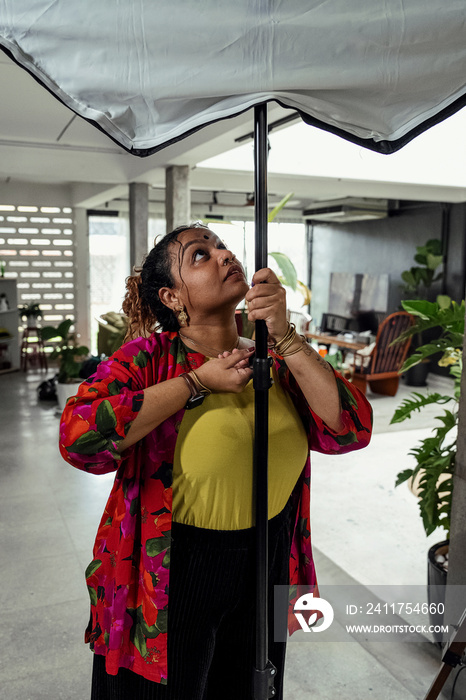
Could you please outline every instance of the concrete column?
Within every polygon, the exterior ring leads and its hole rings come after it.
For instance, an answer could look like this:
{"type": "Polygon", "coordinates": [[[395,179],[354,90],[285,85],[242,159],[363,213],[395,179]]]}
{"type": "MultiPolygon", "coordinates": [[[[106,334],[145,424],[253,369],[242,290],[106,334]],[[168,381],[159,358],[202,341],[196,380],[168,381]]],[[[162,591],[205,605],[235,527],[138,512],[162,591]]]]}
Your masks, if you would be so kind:
{"type": "Polygon", "coordinates": [[[191,219],[190,195],[189,180],[189,166],[169,166],[166,170],[166,196],[165,203],[167,232],[171,231],[175,228],[181,225],[189,224],[191,219]]]}
{"type": "Polygon", "coordinates": [[[457,442],[457,451],[453,481],[453,490],[451,520],[448,573],[447,582],[445,621],[452,625],[457,623],[466,606],[466,471],[466,347],[463,347],[463,369],[461,379],[461,395],[459,403],[459,420],[457,442]],[[456,586],[461,586],[462,596],[458,594],[459,589],[454,590],[456,586]]]}
{"type": "Polygon", "coordinates": [[[141,266],[144,257],[148,251],[148,192],[149,186],[145,183],[130,183],[129,188],[129,218],[130,240],[130,260],[131,272],[135,266],[137,267],[141,266]]]}
{"type": "Polygon", "coordinates": [[[83,208],[74,208],[74,214],[75,236],[75,292],[76,296],[75,300],[76,320],[75,326],[78,337],[79,344],[91,347],[90,291],[90,268],[89,245],[89,230],[88,225],[87,210],[83,208]]]}

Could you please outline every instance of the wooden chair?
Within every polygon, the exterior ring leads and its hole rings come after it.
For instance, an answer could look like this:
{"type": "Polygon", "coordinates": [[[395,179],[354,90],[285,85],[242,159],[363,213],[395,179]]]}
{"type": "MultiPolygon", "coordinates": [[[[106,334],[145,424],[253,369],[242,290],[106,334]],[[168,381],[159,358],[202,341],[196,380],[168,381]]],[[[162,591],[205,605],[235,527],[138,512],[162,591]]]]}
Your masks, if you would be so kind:
{"type": "Polygon", "coordinates": [[[412,315],[403,311],[392,313],[380,324],[374,346],[370,355],[364,355],[364,351],[357,351],[354,356],[353,375],[352,381],[365,395],[368,382],[371,390],[375,393],[391,396],[396,394],[399,383],[399,371],[406,358],[411,342],[411,338],[391,346],[392,341],[413,325],[415,321],[412,315]],[[364,360],[366,360],[367,366],[365,366],[364,360]]]}

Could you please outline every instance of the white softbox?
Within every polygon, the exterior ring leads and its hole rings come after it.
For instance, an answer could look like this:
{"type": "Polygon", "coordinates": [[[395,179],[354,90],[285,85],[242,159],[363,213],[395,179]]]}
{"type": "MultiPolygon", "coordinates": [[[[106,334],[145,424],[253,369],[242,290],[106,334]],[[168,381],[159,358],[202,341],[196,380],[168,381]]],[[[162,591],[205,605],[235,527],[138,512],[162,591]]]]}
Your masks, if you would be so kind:
{"type": "Polygon", "coordinates": [[[283,106],[298,110],[304,120],[386,154],[398,149],[419,132],[464,106],[466,87],[466,8],[464,0],[426,2],[422,0],[262,0],[132,1],[98,0],[0,0],[0,46],[73,111],[98,126],[120,145],[136,155],[148,155],[206,125],[237,114],[264,101],[276,100],[283,106]]]}

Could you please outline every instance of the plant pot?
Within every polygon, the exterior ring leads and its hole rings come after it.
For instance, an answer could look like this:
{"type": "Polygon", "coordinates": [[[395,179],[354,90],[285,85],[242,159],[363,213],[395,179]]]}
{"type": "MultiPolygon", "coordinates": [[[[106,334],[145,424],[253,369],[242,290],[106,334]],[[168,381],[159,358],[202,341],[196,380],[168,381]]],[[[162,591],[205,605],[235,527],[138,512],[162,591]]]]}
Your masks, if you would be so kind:
{"type": "Polygon", "coordinates": [[[56,388],[58,404],[59,408],[62,410],[64,409],[67,401],[70,397],[75,395],[79,386],[82,382],[81,378],[68,383],[57,383],[56,388]]]}
{"type": "MultiPolygon", "coordinates": [[[[435,561],[436,554],[445,554],[449,548],[449,539],[435,544],[428,550],[428,593],[429,613],[430,623],[435,626],[443,624],[443,613],[436,612],[434,613],[430,611],[430,604],[432,603],[435,610],[437,610],[440,603],[445,604],[447,573],[440,564],[435,561]]],[[[437,644],[441,645],[443,637],[442,633],[433,632],[433,636],[437,644]]]]}
{"type": "Polygon", "coordinates": [[[430,364],[428,360],[427,361],[423,361],[416,365],[412,367],[404,373],[405,381],[406,385],[410,386],[421,387],[426,386],[427,384],[426,380],[429,372],[430,364]]]}
{"type": "Polygon", "coordinates": [[[27,315],[26,318],[26,322],[27,328],[32,329],[36,328],[37,326],[38,319],[39,317],[35,315],[27,315]]]}

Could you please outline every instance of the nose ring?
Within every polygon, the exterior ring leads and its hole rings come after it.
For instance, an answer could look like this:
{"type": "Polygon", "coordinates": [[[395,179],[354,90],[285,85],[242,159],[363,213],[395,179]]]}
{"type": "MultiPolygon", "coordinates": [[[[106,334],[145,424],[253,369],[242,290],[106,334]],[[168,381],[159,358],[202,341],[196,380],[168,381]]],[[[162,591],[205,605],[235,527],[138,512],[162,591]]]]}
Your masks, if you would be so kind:
{"type": "Polygon", "coordinates": [[[223,263],[224,267],[229,261],[229,257],[225,257],[227,258],[224,258],[223,263]]]}

